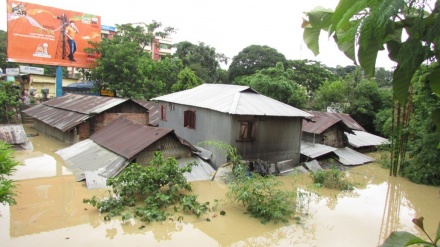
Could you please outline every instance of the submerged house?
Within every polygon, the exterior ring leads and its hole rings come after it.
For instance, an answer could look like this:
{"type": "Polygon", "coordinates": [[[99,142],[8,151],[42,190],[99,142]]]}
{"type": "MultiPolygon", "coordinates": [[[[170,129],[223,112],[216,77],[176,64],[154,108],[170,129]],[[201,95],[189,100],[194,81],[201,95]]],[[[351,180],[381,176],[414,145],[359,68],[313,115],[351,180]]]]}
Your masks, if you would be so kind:
{"type": "Polygon", "coordinates": [[[328,156],[335,157],[338,161],[345,165],[358,165],[368,163],[373,161],[373,159],[352,149],[361,147],[365,145],[379,145],[386,142],[386,139],[367,133],[363,127],[347,114],[315,111],[307,111],[314,116],[303,122],[303,134],[301,152],[303,156],[303,160],[307,160],[328,156]]]}
{"type": "Polygon", "coordinates": [[[239,155],[245,159],[254,160],[259,159],[272,162],[289,161],[292,165],[298,163],[300,158],[300,150],[302,122],[305,117],[311,117],[311,114],[260,94],[247,86],[220,84],[203,84],[194,88],[154,98],[152,100],[158,101],[159,107],[159,126],[176,130],[176,134],[194,144],[209,150],[213,152],[210,162],[216,168],[227,162],[226,150],[218,147],[215,143],[225,143],[236,148],[239,155]],[[208,142],[214,142],[213,146],[208,142]]]}
{"type": "MultiPolygon", "coordinates": [[[[348,140],[345,134],[345,132],[353,133],[351,129],[340,119],[336,118],[317,115],[313,115],[313,117],[303,120],[303,124],[302,131],[303,131],[302,138],[303,141],[312,143],[321,144],[333,147],[338,148],[344,147],[348,145],[348,140]]],[[[308,112],[312,114],[314,113],[308,112]]]]}
{"type": "Polygon", "coordinates": [[[180,165],[195,161],[199,165],[193,168],[193,172],[186,175],[189,181],[210,179],[215,170],[206,162],[197,156],[199,150],[187,141],[179,137],[170,129],[142,125],[122,117],[115,120],[107,126],[94,133],[89,139],[79,142],[69,147],[55,152],[62,157],[66,165],[76,176],[77,180],[87,180],[88,187],[95,187],[91,181],[96,181],[98,177],[105,178],[113,177],[120,173],[129,163],[134,162],[144,166],[149,165],[156,151],[161,151],[165,158],[172,157],[181,162],[180,165]],[[89,175],[92,179],[87,179],[89,175]]]}
{"type": "Polygon", "coordinates": [[[34,128],[43,133],[69,143],[75,143],[88,138],[96,131],[107,125],[116,119],[122,116],[130,119],[144,125],[149,125],[149,120],[148,109],[130,99],[74,94],[66,94],[66,95],[41,103],[23,111],[26,114],[34,118],[34,128]]]}

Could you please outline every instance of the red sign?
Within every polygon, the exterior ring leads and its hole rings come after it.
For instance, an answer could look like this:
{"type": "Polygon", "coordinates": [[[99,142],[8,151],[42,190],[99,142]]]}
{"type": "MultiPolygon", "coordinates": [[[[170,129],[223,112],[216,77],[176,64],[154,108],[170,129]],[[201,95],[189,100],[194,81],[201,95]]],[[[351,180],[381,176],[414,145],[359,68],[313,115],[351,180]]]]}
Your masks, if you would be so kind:
{"type": "Polygon", "coordinates": [[[7,32],[8,36],[7,55],[8,62],[27,63],[88,68],[92,66],[96,58],[94,54],[88,54],[83,50],[89,46],[88,41],[100,42],[101,38],[101,21],[99,16],[78,12],[50,7],[19,1],[7,0],[7,32]]]}

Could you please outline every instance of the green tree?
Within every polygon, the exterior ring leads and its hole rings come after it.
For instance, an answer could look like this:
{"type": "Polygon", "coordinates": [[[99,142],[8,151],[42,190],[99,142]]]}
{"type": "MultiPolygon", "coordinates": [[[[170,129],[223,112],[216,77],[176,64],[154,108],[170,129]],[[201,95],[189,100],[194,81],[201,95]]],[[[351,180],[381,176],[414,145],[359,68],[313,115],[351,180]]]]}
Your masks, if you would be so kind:
{"type": "MultiPolygon", "coordinates": [[[[119,96],[128,98],[147,99],[158,94],[166,92],[167,87],[170,90],[171,84],[169,76],[177,75],[176,71],[172,69],[173,73],[169,71],[164,71],[163,67],[156,65],[151,56],[145,49],[147,46],[153,47],[157,36],[164,37],[175,31],[172,27],[167,27],[162,31],[156,31],[163,25],[159,22],[154,21],[150,24],[146,24],[138,26],[134,26],[130,24],[117,25],[117,32],[112,39],[105,39],[98,43],[91,43],[93,47],[91,51],[100,54],[93,69],[91,78],[96,81],[99,89],[106,88],[109,90],[117,92],[119,96]],[[158,78],[157,71],[160,71],[160,75],[167,78],[158,78]]],[[[174,68],[179,68],[178,61],[177,64],[173,64],[174,68]]],[[[169,60],[162,64],[172,64],[169,60]]]]}
{"type": "Polygon", "coordinates": [[[218,69],[220,69],[220,63],[228,64],[228,58],[223,54],[216,52],[215,48],[209,46],[200,41],[198,45],[196,45],[186,41],[176,44],[176,52],[172,55],[181,59],[185,67],[187,67],[196,72],[197,76],[207,83],[212,83],[221,82],[220,77],[219,79],[218,69]]]}
{"type": "Polygon", "coordinates": [[[234,82],[235,78],[239,76],[247,75],[251,75],[260,70],[268,68],[275,67],[278,62],[281,62],[286,69],[287,65],[287,61],[284,55],[280,53],[275,49],[268,46],[252,45],[245,48],[235,56],[233,58],[231,63],[229,67],[229,78],[230,82],[234,82]]]}
{"type": "Polygon", "coordinates": [[[19,87],[14,85],[16,82],[7,82],[3,80],[0,80],[0,103],[2,106],[0,109],[0,122],[3,124],[15,123],[19,122],[19,118],[18,118],[20,110],[20,101],[19,97],[20,93],[19,87]]]}
{"type": "Polygon", "coordinates": [[[294,72],[292,69],[284,70],[283,63],[277,63],[275,67],[260,70],[251,75],[245,76],[241,76],[236,79],[236,82],[240,84],[249,86],[260,93],[264,95],[298,108],[303,108],[306,106],[307,96],[306,89],[291,79],[294,72]]]}
{"type": "Polygon", "coordinates": [[[379,87],[391,87],[392,80],[393,76],[393,71],[386,70],[385,68],[381,67],[376,69],[375,76],[374,78],[377,83],[379,87]]]}
{"type": "Polygon", "coordinates": [[[14,198],[16,194],[14,190],[16,186],[12,179],[8,179],[7,177],[12,175],[15,171],[19,163],[13,159],[13,151],[9,145],[1,141],[0,142],[0,203],[13,205],[17,203],[14,198]]]}
{"type": "Polygon", "coordinates": [[[323,83],[328,80],[333,81],[337,79],[337,76],[323,66],[320,62],[312,60],[288,60],[289,68],[293,68],[294,72],[291,79],[303,86],[307,89],[308,95],[312,95],[319,87],[323,83]]]}
{"type": "Polygon", "coordinates": [[[201,84],[200,78],[199,80],[196,75],[191,69],[187,68],[186,68],[179,72],[177,81],[172,87],[172,92],[175,92],[190,89],[195,87],[201,84]]]}
{"type": "Polygon", "coordinates": [[[440,108],[440,103],[436,95],[432,94],[432,90],[429,86],[429,79],[433,69],[437,66],[433,65],[428,67],[425,66],[417,72],[414,78],[413,97],[413,105],[412,118],[410,119],[409,130],[410,141],[408,142],[409,158],[403,165],[403,175],[416,183],[420,183],[440,186],[440,150],[436,147],[440,138],[440,132],[436,130],[436,126],[429,116],[434,109],[440,108]]]}
{"type": "Polygon", "coordinates": [[[347,111],[348,106],[347,93],[349,89],[348,84],[343,80],[332,81],[334,82],[328,81],[324,82],[316,91],[312,99],[312,108],[319,111],[326,111],[327,107],[331,107],[338,111],[342,113],[347,111]]]}
{"type": "MultiPolygon", "coordinates": [[[[378,0],[340,0],[335,10],[318,7],[306,13],[307,18],[303,21],[304,33],[304,40],[308,47],[313,51],[315,55],[319,54],[319,37],[321,30],[328,31],[330,36],[334,38],[339,48],[348,57],[363,68],[367,77],[373,77],[375,73],[375,66],[378,52],[386,46],[390,59],[396,62],[397,66],[393,73],[393,80],[392,80],[394,95],[401,105],[406,105],[409,99],[411,80],[415,72],[422,64],[427,62],[438,61],[440,54],[440,23],[439,19],[440,9],[439,1],[417,0],[409,0],[405,1],[399,0],[382,1],[378,0]],[[406,35],[402,35],[404,30],[406,35]]],[[[437,97],[440,93],[440,66],[438,66],[430,73],[430,86],[437,97]]],[[[440,123],[440,109],[434,109],[433,114],[436,123],[440,123]]]]}

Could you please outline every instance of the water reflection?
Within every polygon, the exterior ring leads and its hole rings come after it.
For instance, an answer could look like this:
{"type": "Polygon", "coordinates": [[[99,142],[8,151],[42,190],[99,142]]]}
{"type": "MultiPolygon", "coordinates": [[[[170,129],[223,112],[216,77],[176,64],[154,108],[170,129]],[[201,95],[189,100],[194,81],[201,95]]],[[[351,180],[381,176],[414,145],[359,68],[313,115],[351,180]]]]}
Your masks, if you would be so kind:
{"type": "Polygon", "coordinates": [[[184,222],[177,221],[178,215],[171,215],[167,221],[150,224],[133,219],[125,222],[116,219],[106,222],[94,207],[81,203],[83,198],[105,195],[105,190],[88,190],[83,182],[75,182],[75,177],[70,174],[54,151],[67,145],[45,136],[37,136],[31,139],[35,147],[35,151],[21,151],[15,153],[16,159],[24,164],[14,176],[19,185],[19,195],[16,206],[0,205],[0,238],[3,246],[80,246],[118,246],[122,245],[133,246],[316,246],[377,246],[394,230],[405,230],[417,234],[422,234],[411,222],[412,218],[425,216],[425,229],[434,236],[440,216],[439,188],[413,184],[405,179],[388,177],[388,171],[375,164],[361,166],[350,169],[347,174],[349,179],[356,184],[356,189],[351,192],[313,188],[309,175],[286,176],[278,178],[285,183],[287,189],[292,189],[294,184],[298,194],[297,206],[299,221],[292,220],[288,223],[273,223],[261,224],[259,220],[249,216],[243,207],[229,201],[225,196],[227,185],[218,182],[202,181],[192,183],[194,191],[202,202],[209,201],[213,204],[215,199],[221,200],[216,211],[205,215],[199,219],[192,215],[184,215],[184,222]],[[226,216],[219,215],[219,210],[225,210],[226,216]]]}

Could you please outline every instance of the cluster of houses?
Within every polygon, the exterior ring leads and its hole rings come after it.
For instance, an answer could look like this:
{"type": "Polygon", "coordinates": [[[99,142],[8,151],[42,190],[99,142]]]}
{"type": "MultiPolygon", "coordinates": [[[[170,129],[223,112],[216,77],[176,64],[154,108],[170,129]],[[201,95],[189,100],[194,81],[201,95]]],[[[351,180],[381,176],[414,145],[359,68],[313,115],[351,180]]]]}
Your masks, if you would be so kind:
{"type": "MultiPolygon", "coordinates": [[[[219,84],[203,84],[194,88],[154,98],[150,101],[146,101],[78,94],[67,94],[36,105],[22,112],[34,119],[34,128],[41,134],[49,135],[72,145],[56,152],[65,161],[65,165],[73,171],[78,181],[85,179],[89,188],[99,187],[106,178],[117,176],[131,161],[146,166],[152,159],[155,151],[161,151],[165,157],[175,157],[181,166],[191,161],[198,164],[187,177],[190,181],[211,179],[216,170],[228,161],[225,144],[235,147],[242,158],[249,161],[264,160],[272,164],[276,173],[281,174],[303,165],[309,169],[308,164],[316,164],[315,160],[321,157],[333,157],[345,166],[369,163],[373,159],[357,151],[384,144],[388,144],[388,140],[368,133],[347,114],[310,111],[304,111],[265,96],[246,86],[219,84]]],[[[0,137],[11,132],[0,128],[1,132],[0,137]]],[[[5,139],[19,139],[18,137],[5,139]]]]}

